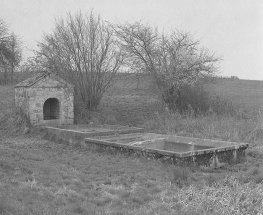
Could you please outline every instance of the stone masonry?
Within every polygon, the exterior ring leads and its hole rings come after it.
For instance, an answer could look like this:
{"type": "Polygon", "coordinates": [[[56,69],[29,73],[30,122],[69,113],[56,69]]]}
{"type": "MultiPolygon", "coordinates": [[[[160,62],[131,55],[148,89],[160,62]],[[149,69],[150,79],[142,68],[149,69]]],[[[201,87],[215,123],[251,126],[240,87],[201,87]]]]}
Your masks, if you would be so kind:
{"type": "Polygon", "coordinates": [[[74,87],[56,74],[46,72],[42,72],[20,83],[15,86],[15,102],[16,106],[22,108],[29,118],[33,126],[34,125],[54,125],[73,124],[74,120],[73,102],[74,100],[74,87]]]}

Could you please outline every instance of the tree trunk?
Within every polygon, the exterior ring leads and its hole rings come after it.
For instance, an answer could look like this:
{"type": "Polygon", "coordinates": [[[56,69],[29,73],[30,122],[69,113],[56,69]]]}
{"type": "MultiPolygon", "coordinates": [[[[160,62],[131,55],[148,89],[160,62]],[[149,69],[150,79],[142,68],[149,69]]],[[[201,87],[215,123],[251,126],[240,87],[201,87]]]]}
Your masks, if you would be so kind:
{"type": "Polygon", "coordinates": [[[11,83],[13,83],[13,79],[14,71],[14,65],[15,64],[11,63],[11,83]]]}
{"type": "Polygon", "coordinates": [[[8,68],[7,70],[6,66],[4,66],[4,84],[7,85],[8,83],[8,68]]]}

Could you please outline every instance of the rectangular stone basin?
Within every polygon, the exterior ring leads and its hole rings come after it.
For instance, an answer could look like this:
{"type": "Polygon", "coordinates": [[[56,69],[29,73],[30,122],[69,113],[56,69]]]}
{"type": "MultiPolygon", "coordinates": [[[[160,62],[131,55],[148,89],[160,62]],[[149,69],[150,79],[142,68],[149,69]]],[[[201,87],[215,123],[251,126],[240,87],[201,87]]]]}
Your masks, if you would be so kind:
{"type": "Polygon", "coordinates": [[[102,147],[107,148],[115,149],[131,153],[140,154],[153,157],[161,157],[170,160],[175,163],[195,163],[208,166],[229,162],[235,162],[245,155],[244,152],[249,145],[245,143],[238,143],[215,140],[211,140],[177,136],[173,135],[166,135],[150,133],[135,133],[133,134],[120,134],[108,136],[102,136],[94,138],[86,138],[85,141],[88,144],[95,144],[102,147]]]}
{"type": "Polygon", "coordinates": [[[74,125],[52,126],[46,126],[43,128],[47,135],[51,137],[51,139],[58,140],[58,139],[67,142],[71,143],[82,142],[84,143],[84,139],[88,137],[101,137],[111,135],[115,135],[135,133],[139,133],[145,131],[141,128],[124,126],[116,125],[101,125],[85,124],[81,125],[74,125]]]}
{"type": "Polygon", "coordinates": [[[149,139],[142,137],[145,135],[140,135],[136,137],[127,137],[127,134],[125,138],[109,139],[105,140],[114,143],[126,144],[140,147],[144,148],[162,150],[174,152],[180,152],[178,153],[185,152],[194,151],[212,148],[215,148],[211,146],[209,146],[197,145],[189,143],[174,142],[170,141],[169,142],[167,138],[160,138],[156,137],[156,139],[149,139]]]}
{"type": "Polygon", "coordinates": [[[49,138],[54,141],[63,141],[71,144],[85,146],[93,146],[103,148],[107,150],[117,150],[132,156],[135,155],[144,156],[167,161],[167,160],[175,164],[189,164],[193,163],[198,165],[213,166],[218,166],[224,163],[240,162],[245,155],[245,150],[249,145],[246,143],[239,143],[216,140],[194,138],[188,137],[183,137],[172,135],[167,135],[151,133],[144,133],[142,128],[114,125],[87,125],[83,125],[51,126],[44,127],[44,130],[49,138]]]}

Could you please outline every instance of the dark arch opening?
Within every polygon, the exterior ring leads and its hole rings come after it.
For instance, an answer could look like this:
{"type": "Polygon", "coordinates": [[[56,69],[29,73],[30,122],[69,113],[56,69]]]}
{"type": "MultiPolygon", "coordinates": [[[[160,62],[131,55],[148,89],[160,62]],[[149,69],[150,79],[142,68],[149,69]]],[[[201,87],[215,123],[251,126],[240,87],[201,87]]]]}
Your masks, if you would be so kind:
{"type": "Polygon", "coordinates": [[[60,108],[59,101],[58,99],[54,98],[50,98],[46,100],[43,107],[43,119],[46,120],[59,119],[60,108]]]}

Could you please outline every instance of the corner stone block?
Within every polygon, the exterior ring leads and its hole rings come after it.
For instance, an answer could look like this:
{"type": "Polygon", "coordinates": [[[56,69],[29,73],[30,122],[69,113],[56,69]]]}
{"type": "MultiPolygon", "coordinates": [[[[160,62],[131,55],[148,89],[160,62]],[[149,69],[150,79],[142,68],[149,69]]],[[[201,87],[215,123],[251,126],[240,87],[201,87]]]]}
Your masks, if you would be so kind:
{"type": "Polygon", "coordinates": [[[36,121],[37,117],[36,119],[36,114],[32,114],[31,112],[30,117],[30,121],[33,122],[31,121],[36,121]]]}
{"type": "Polygon", "coordinates": [[[41,109],[38,109],[36,108],[32,111],[35,113],[41,113],[41,109]]]}
{"type": "Polygon", "coordinates": [[[38,108],[41,108],[42,107],[41,103],[37,103],[34,105],[38,108]]]}
{"type": "Polygon", "coordinates": [[[42,120],[43,119],[43,115],[41,114],[36,114],[36,117],[38,121],[42,120]]]}
{"type": "Polygon", "coordinates": [[[35,90],[31,90],[30,89],[29,94],[28,96],[32,98],[32,97],[36,97],[37,94],[35,90]]]}

